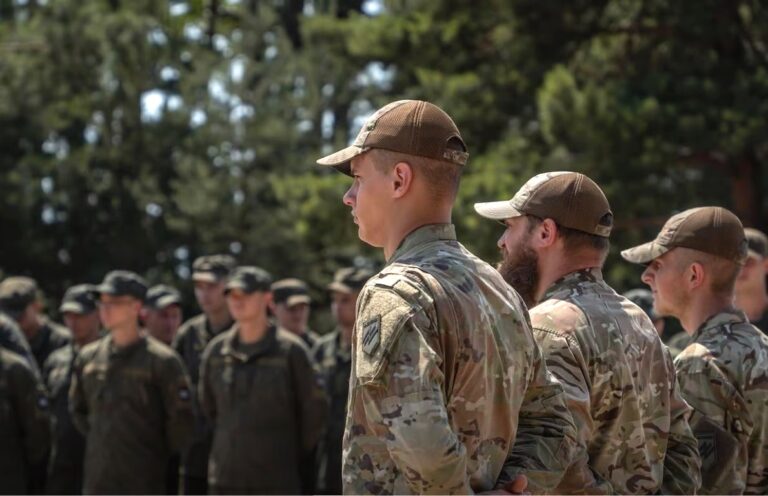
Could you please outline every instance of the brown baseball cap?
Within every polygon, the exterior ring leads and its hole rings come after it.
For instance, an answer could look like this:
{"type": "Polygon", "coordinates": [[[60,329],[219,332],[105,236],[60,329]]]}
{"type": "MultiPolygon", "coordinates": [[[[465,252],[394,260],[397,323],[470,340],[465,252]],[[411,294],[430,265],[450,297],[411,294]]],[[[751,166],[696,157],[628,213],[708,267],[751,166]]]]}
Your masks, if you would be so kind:
{"type": "Polygon", "coordinates": [[[690,209],[672,216],[664,225],[654,240],[621,252],[622,257],[628,261],[640,264],[648,263],[674,248],[681,247],[696,250],[730,260],[740,264],[744,263],[747,253],[747,242],[742,224],[738,217],[727,209],[720,207],[709,206],[690,209]]]}
{"type": "Polygon", "coordinates": [[[597,184],[584,174],[566,171],[541,173],[528,180],[510,200],[481,203],[476,203],[474,207],[477,213],[484,217],[496,220],[503,220],[524,215],[531,215],[544,219],[549,218],[555,221],[558,225],[603,237],[609,237],[613,224],[613,216],[607,199],[597,184]]]}
{"type": "Polygon", "coordinates": [[[768,258],[768,237],[765,233],[753,228],[745,228],[744,231],[748,246],[748,256],[760,259],[768,258]]]}
{"type": "Polygon", "coordinates": [[[351,176],[350,165],[351,159],[371,149],[382,149],[449,162],[462,166],[466,164],[468,157],[465,144],[455,123],[442,109],[426,101],[410,100],[401,100],[390,103],[379,109],[365,122],[352,145],[341,150],[317,160],[318,165],[331,166],[346,174],[351,176]]]}

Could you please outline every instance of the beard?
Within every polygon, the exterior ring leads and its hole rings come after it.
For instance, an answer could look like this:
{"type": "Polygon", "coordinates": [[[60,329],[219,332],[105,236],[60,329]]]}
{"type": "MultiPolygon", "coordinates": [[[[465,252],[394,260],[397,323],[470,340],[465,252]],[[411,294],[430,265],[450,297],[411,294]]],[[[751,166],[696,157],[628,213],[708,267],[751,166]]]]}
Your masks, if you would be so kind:
{"type": "Polygon", "coordinates": [[[502,253],[502,260],[498,265],[497,269],[503,279],[519,293],[528,307],[530,308],[536,304],[536,298],[535,294],[539,279],[538,260],[538,256],[536,252],[528,246],[524,245],[514,253],[509,253],[506,249],[502,253]]]}

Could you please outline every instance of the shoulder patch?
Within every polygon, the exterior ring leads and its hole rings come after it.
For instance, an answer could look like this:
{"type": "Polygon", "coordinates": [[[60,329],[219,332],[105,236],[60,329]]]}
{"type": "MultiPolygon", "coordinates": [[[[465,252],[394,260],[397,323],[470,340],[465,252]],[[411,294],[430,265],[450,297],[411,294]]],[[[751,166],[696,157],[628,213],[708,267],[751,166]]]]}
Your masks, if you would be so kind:
{"type": "Polygon", "coordinates": [[[380,343],[380,337],[381,315],[377,315],[363,325],[362,332],[361,343],[364,351],[367,355],[371,355],[376,350],[380,343]]]}

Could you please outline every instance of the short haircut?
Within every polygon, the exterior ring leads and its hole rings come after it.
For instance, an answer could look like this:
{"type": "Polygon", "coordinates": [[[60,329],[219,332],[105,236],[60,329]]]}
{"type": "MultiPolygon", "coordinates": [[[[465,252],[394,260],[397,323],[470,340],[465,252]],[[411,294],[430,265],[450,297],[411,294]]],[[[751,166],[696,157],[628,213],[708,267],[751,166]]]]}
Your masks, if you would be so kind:
{"type": "MultiPolygon", "coordinates": [[[[605,261],[610,248],[610,243],[609,238],[588,233],[579,230],[568,228],[556,223],[559,236],[563,239],[564,246],[568,250],[580,250],[585,248],[593,250],[598,252],[601,258],[601,263],[605,261]]],[[[526,215],[528,222],[528,233],[533,232],[531,231],[544,220],[534,215],[526,215]]]]}
{"type": "Polygon", "coordinates": [[[692,263],[699,263],[704,267],[707,278],[709,281],[709,288],[713,294],[727,297],[733,294],[735,289],[735,284],[742,266],[731,260],[697,250],[685,248],[676,248],[686,254],[680,259],[681,271],[692,263]]]}

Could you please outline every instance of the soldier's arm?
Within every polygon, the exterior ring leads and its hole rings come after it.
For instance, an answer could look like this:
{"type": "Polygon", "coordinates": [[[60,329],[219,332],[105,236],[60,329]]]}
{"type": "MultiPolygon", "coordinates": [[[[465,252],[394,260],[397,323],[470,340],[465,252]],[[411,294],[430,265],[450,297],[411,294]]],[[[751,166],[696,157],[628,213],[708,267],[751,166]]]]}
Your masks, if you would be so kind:
{"type": "Polygon", "coordinates": [[[199,380],[197,390],[199,406],[204,416],[213,422],[216,417],[216,408],[212,390],[210,384],[210,372],[211,346],[207,346],[202,356],[200,369],[199,380]]]}
{"type": "Polygon", "coordinates": [[[89,427],[88,416],[88,405],[87,400],[83,386],[83,373],[84,361],[82,354],[76,357],[73,367],[72,378],[69,391],[69,402],[68,406],[71,418],[73,423],[80,432],[87,436],[89,427]]]}
{"type": "Polygon", "coordinates": [[[194,418],[189,380],[180,358],[175,354],[162,360],[160,375],[162,396],[165,412],[167,442],[172,452],[182,452],[187,448],[194,430],[194,418]]]}
{"type": "Polygon", "coordinates": [[[52,434],[52,422],[47,395],[43,385],[32,369],[19,360],[10,368],[9,372],[14,384],[12,401],[23,431],[23,435],[25,451],[24,456],[33,468],[42,468],[50,449],[52,434]]]}

